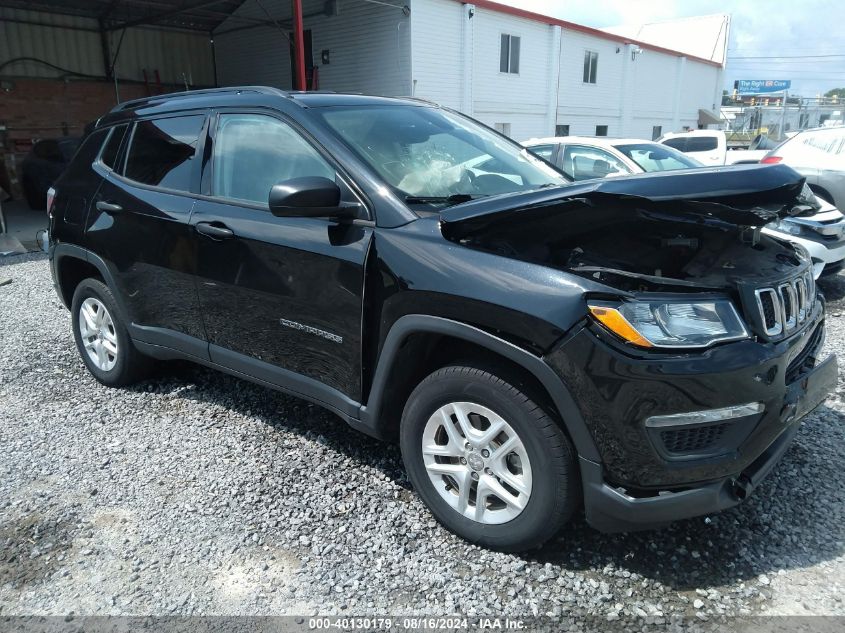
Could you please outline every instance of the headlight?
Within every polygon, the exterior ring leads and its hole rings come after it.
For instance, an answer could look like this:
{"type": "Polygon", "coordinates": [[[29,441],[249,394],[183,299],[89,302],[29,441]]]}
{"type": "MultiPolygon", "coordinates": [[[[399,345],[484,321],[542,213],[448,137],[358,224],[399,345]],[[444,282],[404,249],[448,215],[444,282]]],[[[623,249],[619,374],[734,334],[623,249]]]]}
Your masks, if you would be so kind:
{"type": "Polygon", "coordinates": [[[802,231],[801,226],[787,219],[782,219],[768,225],[772,230],[785,233],[792,235],[800,235],[802,231]]]}
{"type": "Polygon", "coordinates": [[[712,299],[694,302],[677,300],[627,301],[620,304],[610,304],[598,302],[588,304],[591,314],[601,324],[628,343],[645,348],[704,348],[716,343],[748,338],[749,334],[731,301],[726,299],[712,299]]]}

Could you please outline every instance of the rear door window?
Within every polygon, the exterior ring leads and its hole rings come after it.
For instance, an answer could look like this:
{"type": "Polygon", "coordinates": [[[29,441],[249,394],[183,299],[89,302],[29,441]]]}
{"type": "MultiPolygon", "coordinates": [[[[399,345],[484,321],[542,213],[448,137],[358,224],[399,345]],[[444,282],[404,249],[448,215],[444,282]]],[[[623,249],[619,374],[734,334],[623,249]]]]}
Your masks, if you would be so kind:
{"type": "Polygon", "coordinates": [[[141,121],[135,124],[128,151],[124,176],[139,183],[180,191],[190,191],[196,160],[196,153],[199,140],[205,121],[205,115],[192,115],[162,119],[154,119],[141,121]]]}

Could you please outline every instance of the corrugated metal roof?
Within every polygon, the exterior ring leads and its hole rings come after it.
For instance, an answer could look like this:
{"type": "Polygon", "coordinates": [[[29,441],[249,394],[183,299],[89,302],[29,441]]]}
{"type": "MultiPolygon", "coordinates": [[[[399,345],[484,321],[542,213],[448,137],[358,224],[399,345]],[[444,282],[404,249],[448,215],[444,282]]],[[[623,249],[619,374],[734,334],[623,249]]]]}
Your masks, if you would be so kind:
{"type": "Polygon", "coordinates": [[[230,16],[242,4],[244,0],[0,0],[0,7],[38,11],[42,13],[55,14],[93,19],[102,22],[107,29],[115,29],[145,24],[163,27],[195,30],[209,32],[230,16]]]}
{"type": "MultiPolygon", "coordinates": [[[[106,74],[100,36],[95,19],[68,15],[51,14],[0,7],[0,75],[12,77],[59,78],[89,77],[103,80],[106,74]]],[[[135,27],[107,33],[110,53],[113,57],[122,38],[114,72],[120,80],[144,81],[144,70],[149,81],[155,83],[154,75],[157,70],[162,84],[201,86],[215,85],[209,35],[205,33],[142,27],[135,27]]]]}

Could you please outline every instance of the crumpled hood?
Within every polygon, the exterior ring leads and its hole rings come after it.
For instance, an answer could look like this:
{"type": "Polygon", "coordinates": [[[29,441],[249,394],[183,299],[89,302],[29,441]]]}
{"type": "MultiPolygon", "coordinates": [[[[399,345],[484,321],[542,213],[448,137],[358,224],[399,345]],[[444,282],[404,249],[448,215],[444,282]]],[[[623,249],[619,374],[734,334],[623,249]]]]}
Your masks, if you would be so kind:
{"type": "Polygon", "coordinates": [[[783,164],[764,165],[750,164],[674,171],[594,180],[562,186],[479,199],[449,208],[441,212],[442,230],[452,238],[461,238],[487,226],[518,214],[541,210],[548,212],[558,207],[564,213],[568,202],[600,206],[603,202],[626,206],[668,219],[726,226],[762,226],[779,218],[800,213],[816,203],[802,195],[805,179],[793,169],[783,164]]]}

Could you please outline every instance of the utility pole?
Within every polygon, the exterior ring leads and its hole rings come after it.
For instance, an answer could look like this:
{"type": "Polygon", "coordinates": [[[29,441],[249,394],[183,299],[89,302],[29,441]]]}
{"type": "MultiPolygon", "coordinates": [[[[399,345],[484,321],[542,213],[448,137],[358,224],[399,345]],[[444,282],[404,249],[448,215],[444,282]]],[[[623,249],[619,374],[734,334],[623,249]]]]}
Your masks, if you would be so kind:
{"type": "Polygon", "coordinates": [[[788,90],[783,90],[783,101],[781,114],[780,129],[780,139],[782,140],[786,138],[785,133],[785,124],[787,104],[788,94],[788,90]]]}

